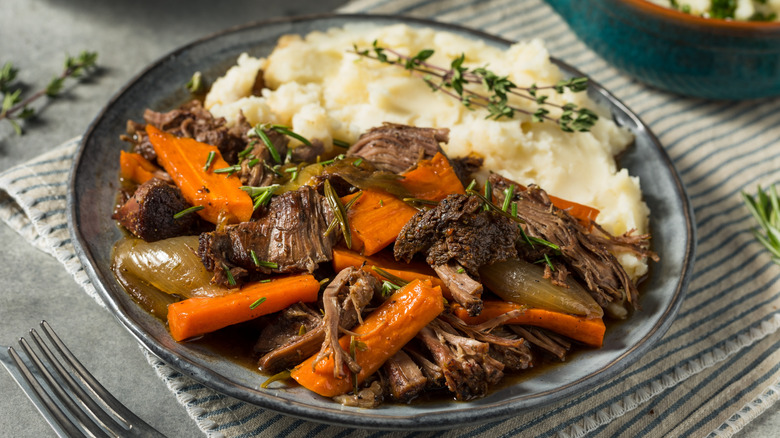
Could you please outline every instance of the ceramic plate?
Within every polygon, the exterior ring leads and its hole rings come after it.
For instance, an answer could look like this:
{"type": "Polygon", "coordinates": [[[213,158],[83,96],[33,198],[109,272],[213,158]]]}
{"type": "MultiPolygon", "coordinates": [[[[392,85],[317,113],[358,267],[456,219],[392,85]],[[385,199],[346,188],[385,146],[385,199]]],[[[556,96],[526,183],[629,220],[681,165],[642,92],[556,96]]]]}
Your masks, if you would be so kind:
{"type": "MultiPolygon", "coordinates": [[[[693,263],[694,235],[691,209],[678,175],[656,138],[639,119],[609,93],[594,83],[588,91],[593,99],[610,109],[617,123],[630,129],[636,137],[635,143],[621,158],[621,165],[643,181],[644,198],[652,211],[651,226],[654,247],[662,261],[653,265],[641,298],[642,310],[629,320],[609,327],[603,349],[580,352],[562,365],[550,368],[532,378],[500,387],[481,399],[463,403],[444,400],[408,405],[387,404],[374,410],[343,407],[298,387],[284,390],[265,390],[258,388],[264,377],[244,367],[214,355],[206,347],[173,341],[163,323],[148,314],[134,303],[115,280],[110,269],[111,247],[120,237],[120,231],[110,218],[118,185],[118,155],[127,146],[119,140],[128,119],[140,120],[146,107],[162,111],[170,110],[189,98],[183,86],[195,71],[201,71],[208,82],[213,81],[234,63],[242,51],[258,57],[268,55],[281,35],[307,33],[356,22],[386,25],[402,22],[415,27],[429,27],[450,32],[503,48],[510,46],[510,41],[465,28],[428,21],[388,16],[328,15],[277,20],[238,27],[195,42],[179,49],[149,66],[114,97],[95,120],[84,137],[75,161],[70,183],[69,220],[76,249],[92,281],[112,312],[139,341],[168,364],[217,391],[265,408],[305,419],[365,428],[420,429],[447,428],[502,418],[583,392],[611,378],[641,357],[669,327],[681,302],[693,263]]],[[[575,69],[556,61],[566,74],[581,76],[575,69]]]]}

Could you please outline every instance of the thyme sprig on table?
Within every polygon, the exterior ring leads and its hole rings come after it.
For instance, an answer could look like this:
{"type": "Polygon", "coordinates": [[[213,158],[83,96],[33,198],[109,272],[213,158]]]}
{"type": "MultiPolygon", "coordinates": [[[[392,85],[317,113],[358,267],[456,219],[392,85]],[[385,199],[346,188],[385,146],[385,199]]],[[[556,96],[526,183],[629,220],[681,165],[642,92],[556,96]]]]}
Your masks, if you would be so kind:
{"type": "Polygon", "coordinates": [[[36,113],[35,109],[29,106],[35,101],[44,96],[53,98],[61,94],[66,78],[79,78],[95,70],[98,56],[96,52],[83,51],[76,57],[69,56],[66,58],[65,65],[62,72],[57,76],[53,77],[47,86],[26,98],[22,99],[22,88],[14,85],[18,72],[11,62],[6,62],[0,70],[0,92],[3,96],[0,111],[0,121],[6,120],[11,124],[18,135],[22,135],[24,131],[18,121],[32,118],[36,113]]]}
{"type": "Polygon", "coordinates": [[[775,185],[765,191],[758,185],[756,197],[754,197],[743,191],[741,194],[747,208],[758,222],[760,229],[754,230],[754,234],[757,240],[770,252],[774,263],[780,264],[780,199],[775,185]]]}
{"type": "Polygon", "coordinates": [[[588,88],[588,79],[584,77],[575,77],[560,81],[554,85],[521,87],[509,80],[507,76],[501,76],[484,67],[471,68],[464,66],[465,58],[464,54],[451,61],[449,69],[426,62],[435,52],[430,49],[425,49],[412,56],[402,54],[392,49],[380,46],[375,40],[371,49],[361,49],[355,44],[352,52],[362,57],[401,67],[422,78],[435,92],[439,91],[460,101],[468,108],[480,107],[487,110],[489,119],[513,118],[516,112],[531,115],[534,122],[550,121],[556,123],[564,132],[588,131],[598,119],[597,115],[586,108],[581,108],[571,102],[561,105],[548,102],[549,94],[539,93],[551,91],[561,95],[567,89],[573,92],[581,92],[588,88]],[[511,96],[531,101],[537,105],[537,109],[533,111],[511,104],[509,100],[511,96]],[[549,108],[555,109],[558,114],[554,117],[549,108]]]}

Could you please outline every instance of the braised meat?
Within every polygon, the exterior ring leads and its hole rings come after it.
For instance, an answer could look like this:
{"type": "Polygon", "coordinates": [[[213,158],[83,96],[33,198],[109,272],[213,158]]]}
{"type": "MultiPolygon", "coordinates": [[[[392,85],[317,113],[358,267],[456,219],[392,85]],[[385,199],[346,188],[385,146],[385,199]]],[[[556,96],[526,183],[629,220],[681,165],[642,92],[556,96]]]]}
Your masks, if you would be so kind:
{"type": "Polygon", "coordinates": [[[384,364],[382,369],[387,377],[387,385],[389,393],[393,400],[401,402],[407,403],[415,398],[426,388],[428,379],[424,375],[416,363],[412,360],[408,354],[401,350],[392,357],[384,364]]]}
{"type": "Polygon", "coordinates": [[[389,123],[385,123],[380,127],[372,128],[361,136],[349,149],[347,155],[361,157],[373,163],[377,168],[395,173],[401,173],[412,167],[421,159],[431,159],[440,149],[439,143],[447,143],[449,139],[449,129],[422,128],[389,123]]]}
{"type": "Polygon", "coordinates": [[[198,214],[187,214],[175,220],[174,215],[190,207],[190,204],[186,201],[177,187],[169,184],[160,179],[153,178],[137,188],[133,194],[114,214],[112,218],[117,221],[135,236],[150,242],[178,236],[193,234],[198,231],[200,221],[198,214]]]}
{"type": "Polygon", "coordinates": [[[481,285],[470,277],[479,278],[478,269],[482,266],[516,257],[515,240],[521,235],[516,223],[492,211],[485,211],[481,200],[474,196],[453,194],[444,199],[433,209],[418,212],[403,228],[395,242],[394,253],[396,259],[410,262],[415,254],[422,253],[426,255],[426,261],[430,264],[452,292],[455,299],[468,310],[471,315],[477,315],[481,310],[481,285]]]}
{"type": "Polygon", "coordinates": [[[230,269],[236,281],[248,272],[281,273],[313,272],[321,262],[328,261],[332,259],[332,248],[339,234],[333,233],[323,236],[334,216],[325,198],[309,186],[303,186],[299,190],[282,194],[273,198],[265,214],[257,220],[228,226],[224,230],[200,234],[198,253],[207,269],[215,272],[212,282],[227,286],[229,282],[224,268],[230,269]],[[252,252],[257,260],[268,263],[255,264],[252,252]],[[234,267],[241,268],[236,272],[232,272],[234,267]]]}
{"type": "MultiPolygon", "coordinates": [[[[267,145],[261,139],[253,138],[252,142],[248,143],[253,146],[251,152],[240,161],[241,168],[237,174],[243,185],[252,186],[265,186],[270,185],[274,177],[274,171],[268,168],[277,164],[282,164],[275,162],[267,145]]],[[[280,158],[284,158],[287,154],[288,140],[287,136],[270,129],[262,130],[269,139],[277,154],[280,158]]]]}
{"type": "MultiPolygon", "coordinates": [[[[192,100],[179,108],[165,113],[158,112],[147,109],[144,113],[145,122],[151,124],[161,130],[180,137],[191,138],[217,147],[227,163],[236,163],[238,153],[244,149],[248,142],[246,133],[251,127],[241,114],[238,122],[232,127],[228,127],[224,118],[216,118],[202,106],[201,102],[197,100],[192,100]]],[[[156,153],[148,139],[143,125],[129,120],[126,127],[127,135],[120,136],[123,140],[131,142],[135,152],[140,154],[152,162],[156,162],[156,153]]]]}
{"type": "Polygon", "coordinates": [[[339,329],[350,330],[361,320],[361,312],[380,288],[376,279],[364,271],[350,267],[341,271],[328,286],[323,294],[324,317],[305,306],[300,304],[281,313],[274,323],[263,331],[255,346],[255,352],[265,353],[259,362],[260,368],[267,372],[275,373],[293,367],[319,351],[322,358],[332,353],[337,361],[351,363],[351,357],[346,356],[338,344],[339,329]],[[300,334],[302,325],[304,333],[300,334]]]}
{"type": "MultiPolygon", "coordinates": [[[[603,307],[614,301],[621,302],[625,299],[636,308],[638,307],[638,292],[635,285],[615,256],[610,251],[629,251],[646,256],[655,257],[649,250],[649,236],[631,236],[631,232],[616,238],[597,226],[594,233],[587,230],[567,212],[552,205],[546,192],[540,188],[532,185],[525,191],[516,190],[513,199],[518,205],[518,217],[524,222],[523,229],[528,236],[543,239],[556,245],[560,248],[551,259],[564,265],[556,269],[555,283],[563,285],[568,271],[576,273],[597,302],[603,307]]],[[[518,240],[518,253],[527,260],[535,262],[552,250],[542,245],[530,245],[526,240],[518,240]]],[[[517,183],[493,173],[489,179],[493,187],[493,195],[502,204],[505,189],[517,183]]]]}
{"type": "Polygon", "coordinates": [[[484,160],[483,158],[472,155],[467,155],[469,156],[454,158],[449,158],[449,162],[458,178],[465,188],[472,182],[473,174],[480,170],[483,164],[484,160]]]}
{"type": "Polygon", "coordinates": [[[323,292],[323,299],[325,335],[321,350],[313,362],[313,366],[332,354],[334,358],[334,377],[341,378],[346,376],[343,365],[346,364],[350,371],[355,374],[360,372],[361,368],[348,353],[343,350],[339,343],[340,327],[348,330],[358,323],[362,322],[361,313],[363,309],[371,300],[375,293],[382,291],[378,281],[374,276],[362,270],[350,266],[340,271],[323,292]]]}

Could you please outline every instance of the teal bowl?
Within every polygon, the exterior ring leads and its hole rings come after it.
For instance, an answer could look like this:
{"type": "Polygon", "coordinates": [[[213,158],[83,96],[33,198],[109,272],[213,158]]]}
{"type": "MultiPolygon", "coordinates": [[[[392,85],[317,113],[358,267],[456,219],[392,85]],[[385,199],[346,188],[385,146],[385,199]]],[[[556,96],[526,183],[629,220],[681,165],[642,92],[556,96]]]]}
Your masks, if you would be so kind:
{"type": "Polygon", "coordinates": [[[683,95],[714,99],[750,99],[780,96],[780,22],[751,22],[704,18],[687,14],[642,0],[546,0],[564,18],[581,40],[613,66],[654,87],[683,95]]]}

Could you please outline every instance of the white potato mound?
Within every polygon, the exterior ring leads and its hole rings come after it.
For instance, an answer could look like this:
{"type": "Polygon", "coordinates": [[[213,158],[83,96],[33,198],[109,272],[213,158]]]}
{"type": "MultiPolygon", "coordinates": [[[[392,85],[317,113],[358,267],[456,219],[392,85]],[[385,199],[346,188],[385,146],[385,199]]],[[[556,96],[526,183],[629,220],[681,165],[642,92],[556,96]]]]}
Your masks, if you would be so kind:
{"type": "MultiPolygon", "coordinates": [[[[352,26],[311,33],[305,37],[285,36],[267,59],[254,59],[242,54],[236,66],[215,82],[206,99],[206,107],[216,116],[225,117],[230,124],[236,122],[240,109],[251,123],[282,123],[307,138],[318,138],[331,150],[333,138],[353,142],[364,132],[385,122],[450,129],[450,142],[443,148],[452,157],[474,154],[484,157],[486,169],[499,173],[523,184],[535,183],[556,196],[598,208],[600,212],[597,222],[615,235],[632,229],[646,233],[649,211],[642,199],[638,178],[630,176],[625,169],[618,169],[614,157],[633,141],[631,133],[615,124],[608,113],[588,99],[585,93],[550,94],[549,102],[561,104],[571,102],[595,111],[601,117],[590,132],[563,133],[555,123],[532,123],[529,115],[517,114],[513,120],[487,120],[485,110],[469,110],[457,100],[440,92],[434,93],[421,79],[398,67],[359,57],[351,52],[354,43],[360,48],[370,48],[373,41],[402,53],[414,54],[424,49],[434,49],[435,53],[427,62],[448,67],[451,60],[464,53],[467,66],[485,66],[521,86],[554,84],[564,78],[539,40],[515,44],[506,51],[452,34],[394,24],[384,28],[352,26]],[[261,97],[250,96],[251,86],[259,68],[263,69],[267,88],[261,97]]],[[[646,262],[624,254],[619,259],[634,279],[647,273],[646,262]]],[[[534,110],[527,101],[517,100],[512,104],[534,110]]]]}

